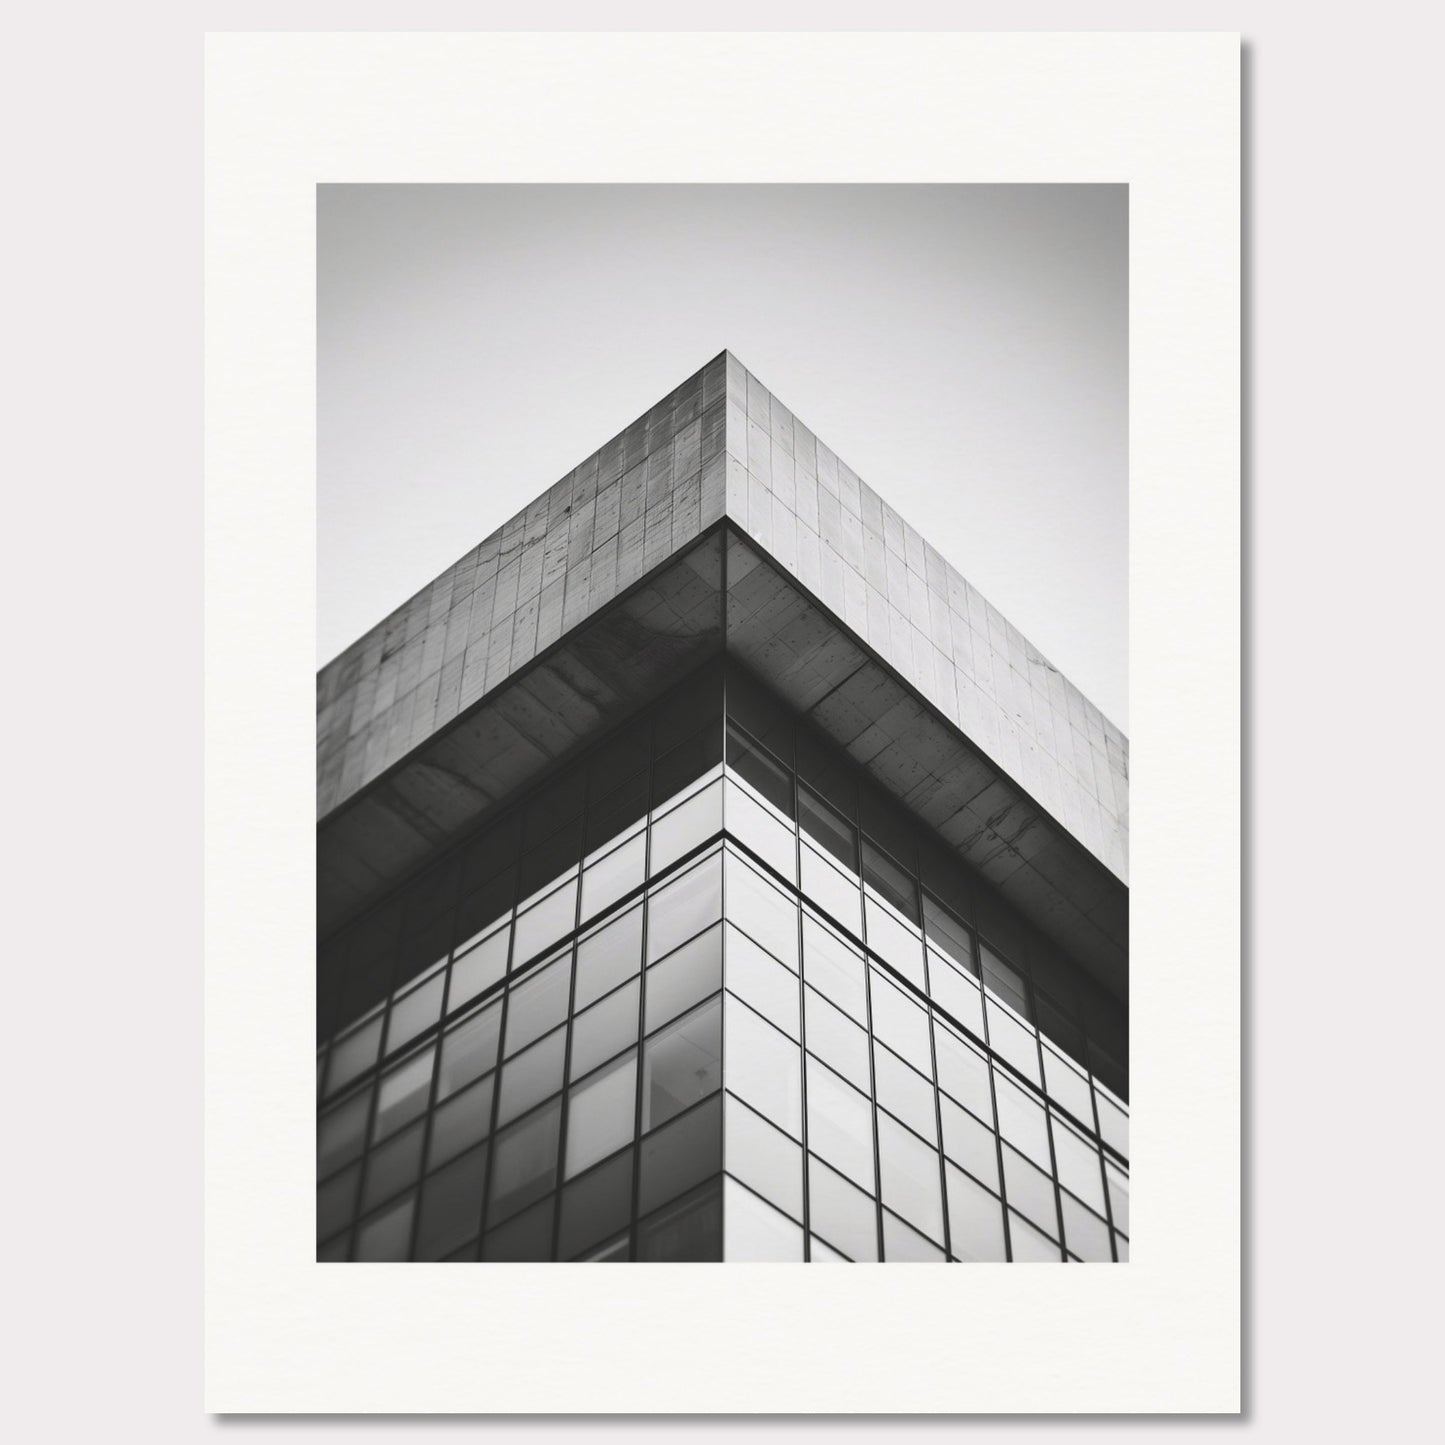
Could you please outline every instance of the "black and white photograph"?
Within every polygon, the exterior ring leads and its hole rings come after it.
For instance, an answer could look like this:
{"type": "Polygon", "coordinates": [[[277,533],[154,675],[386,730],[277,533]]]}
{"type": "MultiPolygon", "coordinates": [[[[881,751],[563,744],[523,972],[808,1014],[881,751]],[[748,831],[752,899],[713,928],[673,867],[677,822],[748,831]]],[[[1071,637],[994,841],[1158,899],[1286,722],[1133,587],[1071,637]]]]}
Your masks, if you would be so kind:
{"type": "Polygon", "coordinates": [[[1042,185],[320,185],[317,190],[317,1260],[324,1262],[1126,1263],[1129,1259],[1128,186],[1042,185]]]}

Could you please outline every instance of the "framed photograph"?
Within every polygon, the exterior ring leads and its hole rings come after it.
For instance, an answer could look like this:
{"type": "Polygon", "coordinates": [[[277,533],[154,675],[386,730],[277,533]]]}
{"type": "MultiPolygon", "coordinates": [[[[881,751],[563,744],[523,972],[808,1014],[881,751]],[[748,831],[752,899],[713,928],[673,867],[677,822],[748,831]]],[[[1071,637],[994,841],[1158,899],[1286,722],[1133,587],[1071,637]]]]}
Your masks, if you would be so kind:
{"type": "Polygon", "coordinates": [[[207,945],[207,1408],[218,1412],[621,1413],[1237,1413],[1240,1393],[1239,876],[1239,44],[1236,35],[470,34],[212,36],[207,65],[208,940],[207,945]]]}

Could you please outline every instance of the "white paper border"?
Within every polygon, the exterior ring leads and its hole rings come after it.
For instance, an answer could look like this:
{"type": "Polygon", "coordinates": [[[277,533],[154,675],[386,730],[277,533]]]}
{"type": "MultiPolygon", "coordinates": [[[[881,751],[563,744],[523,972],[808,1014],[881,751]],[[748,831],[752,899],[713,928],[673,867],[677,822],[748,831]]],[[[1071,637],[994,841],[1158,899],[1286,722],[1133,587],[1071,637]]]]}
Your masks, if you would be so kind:
{"type": "Polygon", "coordinates": [[[213,1411],[520,1412],[933,1412],[1236,1411],[1239,1407],[1239,44],[1237,35],[538,34],[224,35],[208,40],[206,160],[207,784],[206,1132],[206,1406],[213,1411]],[[1127,181],[1131,189],[1132,1263],[1112,1268],[853,1269],[317,1266],[312,1245],[314,864],[314,186],[321,181],[1127,181]]]}

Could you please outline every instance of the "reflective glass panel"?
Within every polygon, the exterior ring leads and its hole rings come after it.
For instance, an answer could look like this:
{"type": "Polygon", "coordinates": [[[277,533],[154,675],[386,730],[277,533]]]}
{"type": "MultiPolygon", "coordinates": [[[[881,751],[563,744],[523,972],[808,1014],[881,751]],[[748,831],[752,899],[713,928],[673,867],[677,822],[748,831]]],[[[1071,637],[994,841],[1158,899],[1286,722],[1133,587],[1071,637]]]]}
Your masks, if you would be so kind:
{"type": "Polygon", "coordinates": [[[883,1202],[932,1238],[941,1242],[943,1235],[940,1160],[936,1152],[888,1116],[880,1114],[878,1120],[879,1169],[883,1202]]]}
{"type": "Polygon", "coordinates": [[[730,851],[726,856],[727,914],[729,921],[742,928],[759,944],[795,972],[798,968],[798,910],[795,902],[762,877],[746,862],[730,851]]]}
{"type": "Polygon", "coordinates": [[[926,893],[923,898],[923,926],[925,934],[934,947],[943,953],[958,967],[971,974],[977,974],[972,945],[972,931],[948,909],[926,893]]]}
{"type": "Polygon", "coordinates": [[[570,1068],[573,1080],[581,1077],[637,1040],[639,1023],[639,981],[634,979],[575,1018],[572,1033],[570,1068]]]}
{"type": "Polygon", "coordinates": [[[956,969],[938,953],[929,952],[929,989],[931,999],[961,1025],[969,1029],[981,1039],[984,1034],[983,1004],[982,994],[977,984],[956,969]]]}
{"type": "Polygon", "coordinates": [[[373,1130],[373,1140],[379,1140],[419,1116],[428,1108],[435,1048],[430,1045],[384,1075],[379,1082],[375,1124],[373,1130]]]}
{"type": "Polygon", "coordinates": [[[729,1172],[794,1217],[801,1218],[803,1201],[802,1152],[799,1145],[738,1100],[725,1095],[725,1167],[729,1172]]]}
{"type": "Polygon", "coordinates": [[[995,1191],[1000,1190],[996,1135],[945,1095],[940,1095],[945,1154],[995,1191]]]}
{"type": "Polygon", "coordinates": [[[712,783],[653,821],[651,828],[652,836],[650,870],[653,876],[723,828],[721,780],[712,783]]]}
{"type": "Polygon", "coordinates": [[[590,919],[643,882],[645,876],[647,839],[643,832],[588,867],[583,873],[581,913],[584,920],[590,919]]]}
{"type": "Polygon", "coordinates": [[[559,1028],[550,1035],[509,1060],[502,1068],[498,1106],[498,1128],[509,1122],[562,1088],[565,1053],[566,1028],[559,1028]]]}
{"type": "Polygon", "coordinates": [[[1063,1262],[1060,1247],[1049,1239],[1018,1214],[1009,1210],[1009,1227],[1013,1262],[1063,1262]]]}
{"type": "Polygon", "coordinates": [[[669,1204],[640,1222],[638,1234],[638,1259],[651,1262],[715,1262],[722,1259],[722,1198],[720,1181],[716,1181],[684,1198],[669,1204]]]}
{"type": "Polygon", "coordinates": [[[1042,1049],[1045,1084],[1048,1093],[1083,1124],[1093,1126],[1091,1092],[1086,1077],[1059,1053],[1044,1043],[1042,1049]]]}
{"type": "Polygon", "coordinates": [[[735,999],[725,995],[725,1022],[726,1074],[729,1088],[795,1137],[801,1137],[802,1111],[800,1053],[797,1044],[735,999]]]}
{"type": "Polygon", "coordinates": [[[559,1254],[561,1259],[570,1259],[593,1248],[598,1242],[625,1228],[630,1220],[634,1158],[633,1151],[628,1149],[569,1183],[563,1191],[559,1254]]]}
{"type": "Polygon", "coordinates": [[[317,1238],[324,1241],[351,1222],[356,1208],[357,1188],[361,1172],[361,1165],[354,1165],[320,1186],[317,1192],[317,1238]]]}
{"type": "Polygon", "coordinates": [[[531,972],[511,985],[507,999],[504,1055],[511,1056],[552,1030],[566,1018],[571,984],[571,958],[568,954],[531,972]]]}
{"type": "Polygon", "coordinates": [[[1082,1260],[1089,1262],[1112,1262],[1109,1231],[1104,1222],[1065,1191],[1060,1198],[1064,1230],[1064,1241],[1068,1249],[1082,1260]]]}
{"type": "Polygon", "coordinates": [[[361,1209],[366,1212],[415,1183],[420,1173],[425,1124],[419,1123],[394,1136],[373,1150],[368,1160],[361,1209]]]}
{"type": "Polygon", "coordinates": [[[514,970],[555,942],[573,931],[576,925],[577,882],[573,879],[518,916],[515,926],[515,938],[512,957],[512,966],[514,970]]]}
{"type": "Polygon", "coordinates": [[[878,1104],[919,1134],[936,1148],[938,1144],[938,1131],[935,1110],[935,1090],[927,1080],[881,1045],[874,1045],[875,1092],[878,1104]]]}
{"type": "Polygon", "coordinates": [[[1018,971],[1003,961],[993,949],[980,942],[979,951],[983,981],[986,987],[1025,1018],[1029,1017],[1029,1008],[1023,977],[1018,971]]]}
{"type": "Polygon", "coordinates": [[[577,949],[574,1009],[580,1011],[641,970],[643,908],[637,906],[581,939],[577,949]]]}
{"type": "Polygon", "coordinates": [[[432,1133],[428,1166],[434,1168],[487,1136],[490,1132],[495,1075],[493,1074],[438,1106],[432,1116],[432,1133]]]}
{"type": "Polygon", "coordinates": [[[722,1011],[717,997],[655,1033],[645,1044],[642,1092],[642,1128],[644,1132],[663,1124],[721,1086],[721,1033],[722,1011]]]}
{"type": "Polygon", "coordinates": [[[646,974],[645,1031],[649,1033],[720,989],[722,985],[722,925],[715,925],[706,932],[694,938],[649,968],[646,974]]]}
{"type": "Polygon", "coordinates": [[[331,1050],[328,1067],[327,1093],[333,1094],[358,1077],[377,1062],[381,1040],[383,1020],[379,1015],[334,1044],[331,1050]]]}
{"type": "Polygon", "coordinates": [[[452,1028],[442,1037],[437,1096],[443,1098],[457,1091],[495,1066],[497,1061],[501,1023],[501,1002],[496,1000],[452,1028]]]}
{"type": "Polygon", "coordinates": [[[1109,1200],[1114,1227],[1125,1234],[1129,1232],[1129,1179],[1111,1163],[1105,1165],[1108,1185],[1109,1200]]]}
{"type": "Polygon", "coordinates": [[[320,1117],[318,1132],[318,1177],[324,1178],[336,1169],[358,1157],[362,1150],[371,1100],[371,1090],[367,1088],[320,1117]]]}
{"type": "Polygon", "coordinates": [[[851,877],[834,866],[805,842],[801,847],[802,869],[802,891],[815,906],[856,935],[862,932],[861,918],[862,894],[856,877],[851,877]]]}
{"type": "Polygon", "coordinates": [[[913,1262],[942,1263],[946,1259],[943,1251],[885,1208],[882,1213],[884,1240],[884,1259],[890,1262],[913,1262]]]}
{"type": "Polygon", "coordinates": [[[481,1258],[486,1261],[505,1262],[544,1262],[550,1260],[555,1198],[547,1198],[487,1233],[482,1242],[481,1258]]]}
{"type": "Polygon", "coordinates": [[[808,1137],[810,1149],[871,1193],[875,1186],[872,1108],[869,1099],[810,1057],[807,1063],[808,1093],[808,1137]]]}
{"type": "Polygon", "coordinates": [[[1002,1206],[999,1201],[973,1180],[951,1165],[946,1165],[950,1241],[953,1255],[960,1260],[1001,1262],[1006,1259],[1002,1206]]]}
{"type": "Polygon", "coordinates": [[[1047,1172],[1052,1168],[1044,1109],[1033,1099],[995,1069],[995,1092],[1000,1134],[1047,1172]]]}
{"type": "Polygon", "coordinates": [[[916,883],[911,875],[895,860],[866,837],[863,842],[862,867],[864,882],[910,921],[918,922],[918,911],[916,883]]]}
{"type": "Polygon", "coordinates": [[[865,1030],[808,987],[805,994],[807,1048],[859,1089],[870,1093],[872,1088],[868,1036],[865,1030]]]}
{"type": "Polygon", "coordinates": [[[865,898],[867,940],[869,947],[910,982],[922,989],[925,984],[923,946],[918,936],[873,898],[865,898]]]}
{"type": "Polygon", "coordinates": [[[724,1258],[729,1261],[754,1262],[802,1262],[804,1253],[803,1231],[800,1226],[742,1185],[729,1178],[724,1180],[724,1258]]]}
{"type": "Polygon", "coordinates": [[[733,726],[728,727],[726,762],[728,767],[745,779],[767,801],[788,817],[792,817],[792,775],[767,753],[756,746],[733,726]]]}
{"type": "Polygon", "coordinates": [[[410,1042],[429,1027],[435,1024],[440,1017],[446,980],[444,971],[435,974],[421,985],[394,1001],[388,1025],[386,1051],[390,1053],[410,1042]]]}
{"type": "Polygon", "coordinates": [[[1052,1125],[1056,1170],[1059,1181],[1100,1215],[1105,1211],[1103,1176],[1100,1157],[1096,1148],[1056,1116],[1052,1120],[1052,1125]]]}
{"type": "Polygon", "coordinates": [[[811,1229],[853,1261],[872,1262],[878,1259],[878,1225],[876,1205],[870,1194],[862,1191],[818,1159],[809,1157],[808,1177],[811,1229]]]}
{"type": "Polygon", "coordinates": [[[1029,1028],[1007,1013],[991,999],[987,1001],[988,1039],[991,1048],[1033,1083],[1041,1085],[1041,1075],[1036,1037],[1029,1028]]]}
{"type": "Polygon", "coordinates": [[[1124,1158],[1128,1159],[1128,1115],[1096,1088],[1095,1095],[1101,1137],[1124,1158]]]}
{"type": "Polygon", "coordinates": [[[494,1143],[489,1191],[490,1195],[489,1216],[496,1223],[551,1191],[556,1181],[560,1120],[560,1099],[552,1101],[498,1135],[494,1143]]]}
{"type": "Polygon", "coordinates": [[[804,946],[804,977],[821,995],[860,1023],[867,1022],[865,970],[860,953],[831,930],[805,914],[803,926],[804,946]]]}
{"type": "Polygon", "coordinates": [[[931,1048],[928,1017],[923,1008],[914,1003],[876,969],[869,969],[872,1011],[872,1027],[874,1035],[919,1070],[932,1077],[931,1048]]]}
{"type": "Polygon", "coordinates": [[[727,987],[794,1039],[800,1037],[798,977],[730,924],[727,928],[726,977],[727,987]]]}
{"type": "Polygon", "coordinates": [[[987,1123],[991,1123],[994,1117],[990,1083],[990,1070],[983,1055],[960,1037],[940,1024],[936,1024],[934,1032],[939,1085],[948,1093],[987,1123]]]}
{"type": "Polygon", "coordinates": [[[648,911],[648,962],[659,959],[721,917],[721,861],[718,854],[713,855],[656,890],[651,896],[648,911]]]}
{"type": "Polygon", "coordinates": [[[447,1008],[449,1013],[494,985],[506,974],[511,931],[505,926],[457,958],[452,963],[450,989],[447,1000],[447,1008]]]}
{"type": "Polygon", "coordinates": [[[721,1170],[722,1156],[721,1118],[721,1096],[716,1095],[643,1138],[639,1146],[641,1152],[639,1209],[645,1212],[690,1189],[721,1170]]]}
{"type": "Polygon", "coordinates": [[[635,1126],[637,1059],[635,1051],[604,1067],[573,1088],[569,1097],[566,1147],[565,1176],[570,1179],[632,1141],[635,1126]]]}
{"type": "Polygon", "coordinates": [[[799,785],[799,821],[801,830],[847,868],[855,872],[858,868],[858,849],[856,831],[848,820],[805,785],[799,785]]]}
{"type": "Polygon", "coordinates": [[[412,1217],[415,1200],[411,1194],[360,1226],[357,1240],[356,1258],[361,1261],[392,1262],[405,1260],[408,1256],[412,1217]]]}
{"type": "Polygon", "coordinates": [[[790,882],[797,882],[796,840],[792,828],[754,799],[744,788],[729,779],[725,797],[725,820],[728,831],[749,847],[790,882]]]}
{"type": "Polygon", "coordinates": [[[1002,1148],[1005,1194],[1010,1205],[1025,1212],[1034,1223],[1055,1237],[1058,1232],[1057,1213],[1053,1180],[1006,1144],[1002,1148]]]}
{"type": "Polygon", "coordinates": [[[826,1244],[817,1235],[810,1235],[809,1246],[809,1255],[811,1263],[823,1263],[850,1262],[846,1257],[826,1244]]]}

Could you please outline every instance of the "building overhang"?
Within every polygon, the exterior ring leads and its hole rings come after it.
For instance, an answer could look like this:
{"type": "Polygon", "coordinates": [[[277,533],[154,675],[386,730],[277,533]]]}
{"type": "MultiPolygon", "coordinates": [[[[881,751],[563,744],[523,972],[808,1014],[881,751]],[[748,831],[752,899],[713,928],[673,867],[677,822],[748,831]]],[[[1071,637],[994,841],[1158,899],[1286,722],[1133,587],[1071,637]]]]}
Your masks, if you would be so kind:
{"type": "Polygon", "coordinates": [[[754,540],[724,519],[595,612],[320,820],[318,827],[318,926],[323,938],[388,893],[439,852],[459,841],[534,779],[600,737],[701,662],[726,651],[848,754],[1029,920],[1057,942],[1115,997],[1128,997],[1128,887],[995,761],[754,540]]]}

